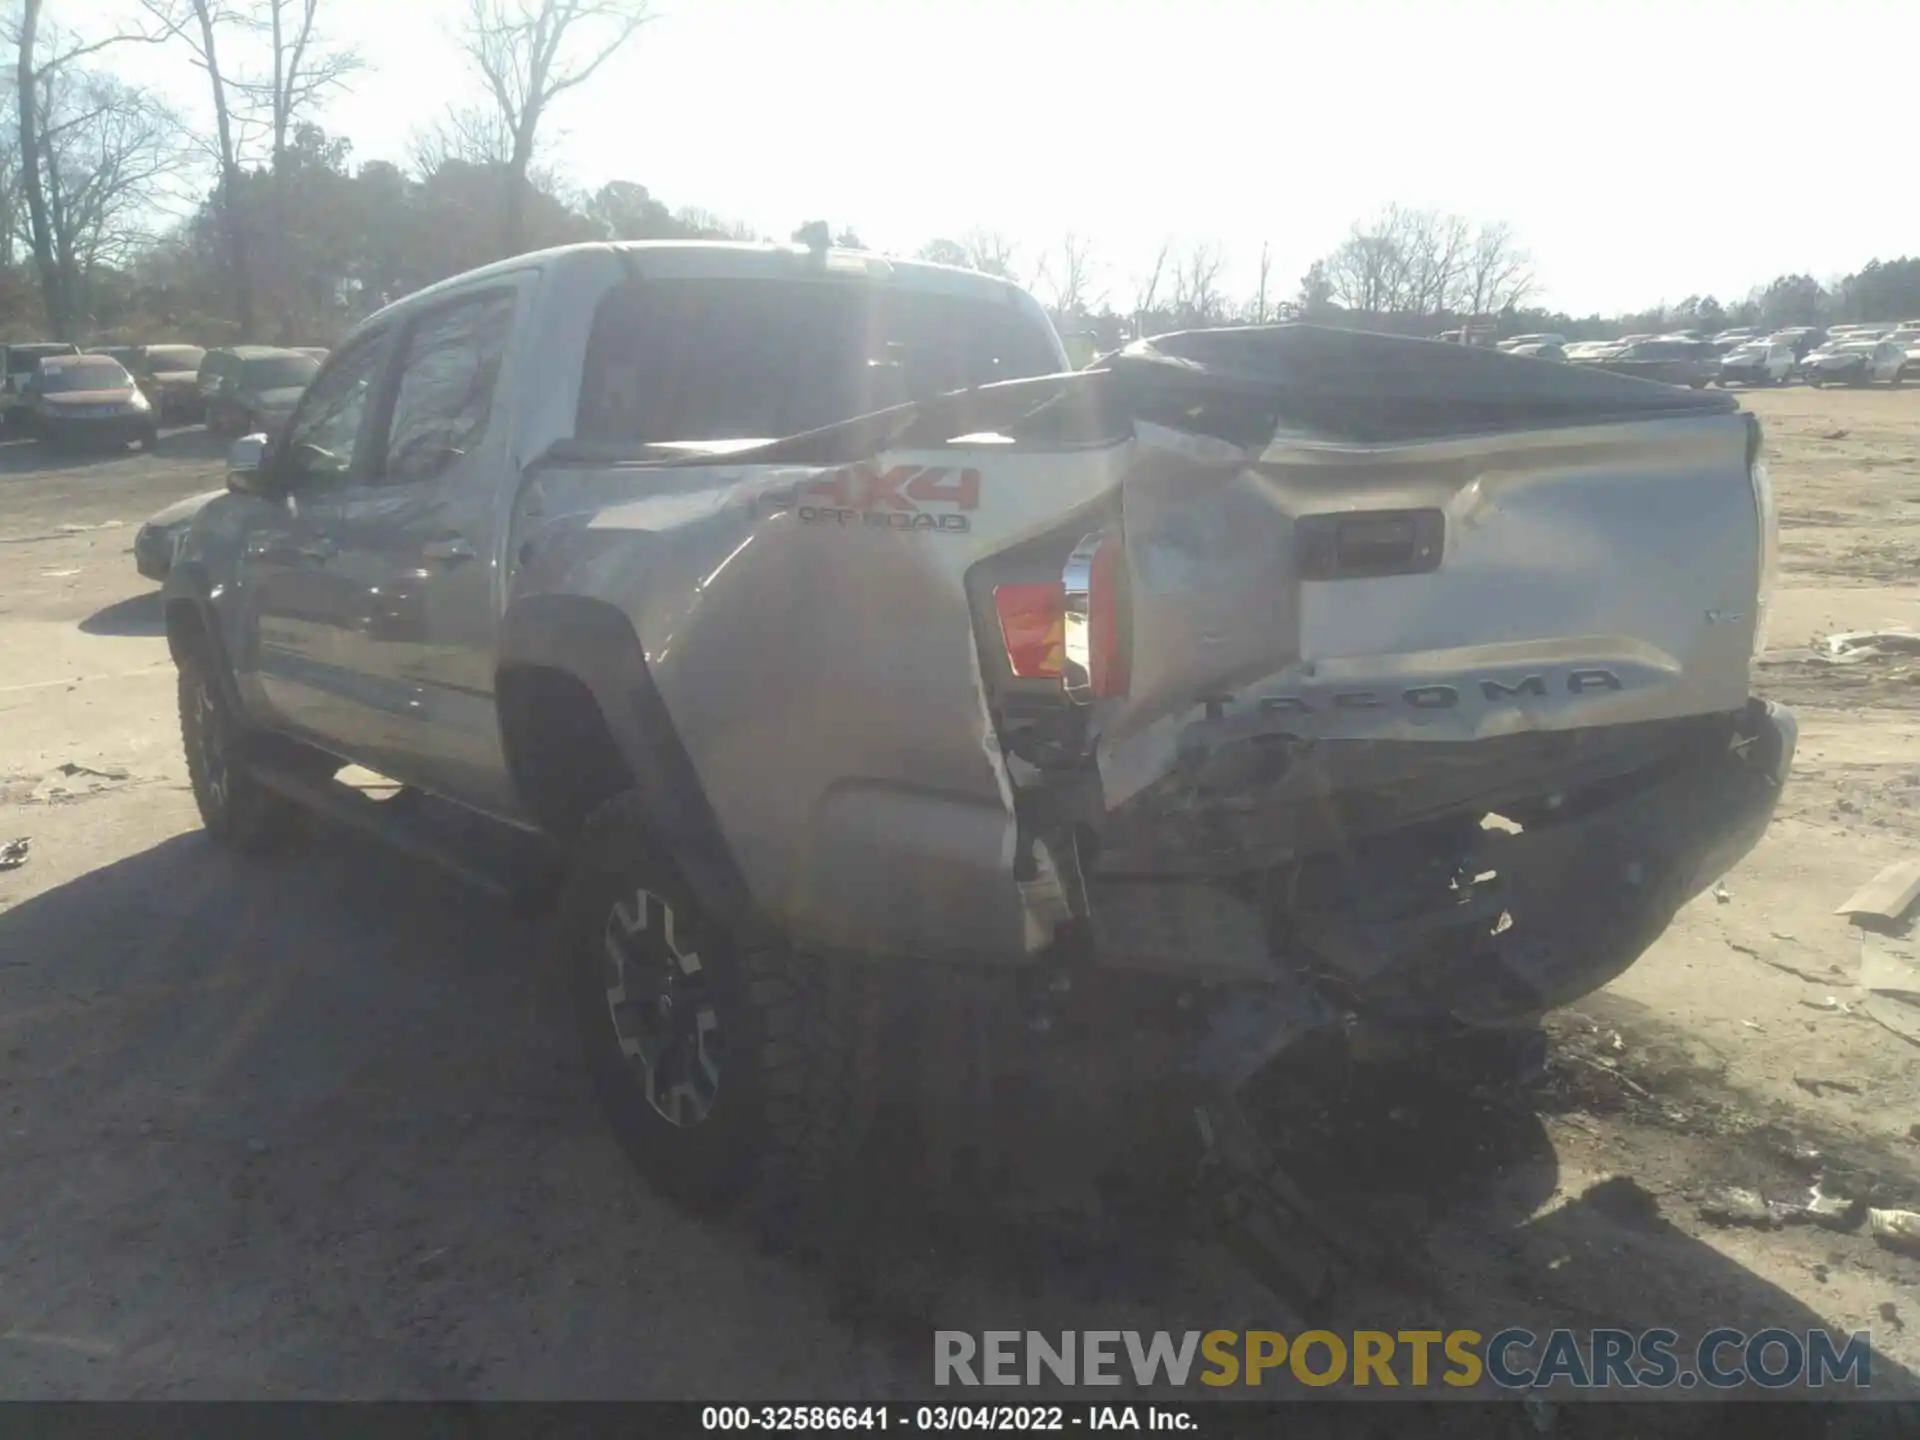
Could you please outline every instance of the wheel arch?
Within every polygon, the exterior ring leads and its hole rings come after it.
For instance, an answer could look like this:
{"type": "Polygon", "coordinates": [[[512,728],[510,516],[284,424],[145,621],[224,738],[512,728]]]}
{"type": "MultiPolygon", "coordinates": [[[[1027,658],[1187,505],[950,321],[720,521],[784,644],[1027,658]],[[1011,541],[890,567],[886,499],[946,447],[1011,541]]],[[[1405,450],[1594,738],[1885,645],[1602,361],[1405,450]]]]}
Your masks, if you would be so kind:
{"type": "Polygon", "coordinates": [[[640,795],[653,841],[673,859],[682,878],[715,922],[738,930],[754,926],[750,893],[699,778],[649,672],[640,642],[628,617],[609,603],[578,596],[535,596],[513,603],[502,618],[497,651],[496,691],[502,742],[512,783],[525,811],[558,839],[570,844],[595,807],[628,788],[640,795]]]}
{"type": "Polygon", "coordinates": [[[196,652],[210,664],[226,700],[236,714],[244,714],[236,676],[211,597],[212,584],[204,568],[195,562],[173,565],[163,585],[163,617],[169,654],[177,668],[196,652]]]}

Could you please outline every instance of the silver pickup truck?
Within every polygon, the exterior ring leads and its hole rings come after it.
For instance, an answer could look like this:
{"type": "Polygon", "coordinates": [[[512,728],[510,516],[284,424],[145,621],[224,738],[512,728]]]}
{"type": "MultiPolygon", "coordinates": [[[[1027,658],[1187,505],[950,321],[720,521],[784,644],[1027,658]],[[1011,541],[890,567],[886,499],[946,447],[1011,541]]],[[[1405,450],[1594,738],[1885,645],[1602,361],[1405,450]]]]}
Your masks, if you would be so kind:
{"type": "Polygon", "coordinates": [[[1194,1042],[1182,1063],[1236,1084],[1294,1035],[1330,1023],[1412,1034],[1513,1033],[1616,976],[1761,836],[1793,755],[1791,716],[1748,695],[1773,562],[1774,518],[1756,423],[1729,398],[1475,349],[1296,325],[1165,335],[1073,373],[1042,309],[1012,284],[953,269],[827,249],[670,243],[578,246],[520,257],[440,284],[374,315],[331,355],[280,435],[235,444],[228,493],[196,516],[164,584],[192,789],[212,836],[245,851],[273,845],[315,806],[429,850],[410,808],[363,800],[334,777],[351,761],[518,838],[562,880],[556,946],[610,1120],[646,1172],[691,1203],[784,1205],[828,1181],[867,1114],[892,978],[963,973],[1008,981],[1034,1034],[1124,989],[1124,1051],[1147,1018],[1194,1042]]]}

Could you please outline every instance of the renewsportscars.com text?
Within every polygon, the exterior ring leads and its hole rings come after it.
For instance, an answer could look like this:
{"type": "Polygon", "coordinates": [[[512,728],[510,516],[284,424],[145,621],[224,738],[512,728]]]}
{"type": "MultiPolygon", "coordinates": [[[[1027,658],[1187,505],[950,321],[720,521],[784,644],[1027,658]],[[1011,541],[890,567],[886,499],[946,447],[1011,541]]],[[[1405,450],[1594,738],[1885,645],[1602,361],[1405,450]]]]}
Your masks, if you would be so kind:
{"type": "Polygon", "coordinates": [[[1557,1329],[1541,1334],[1509,1327],[1489,1335],[1469,1329],[1329,1332],[1229,1331],[935,1332],[934,1383],[939,1386],[1152,1385],[1258,1388],[1351,1386],[1379,1388],[1474,1387],[1487,1382],[1505,1389],[1654,1390],[1754,1386],[1865,1389],[1871,1384],[1870,1332],[1711,1329],[1689,1346],[1675,1330],[1557,1329]]]}

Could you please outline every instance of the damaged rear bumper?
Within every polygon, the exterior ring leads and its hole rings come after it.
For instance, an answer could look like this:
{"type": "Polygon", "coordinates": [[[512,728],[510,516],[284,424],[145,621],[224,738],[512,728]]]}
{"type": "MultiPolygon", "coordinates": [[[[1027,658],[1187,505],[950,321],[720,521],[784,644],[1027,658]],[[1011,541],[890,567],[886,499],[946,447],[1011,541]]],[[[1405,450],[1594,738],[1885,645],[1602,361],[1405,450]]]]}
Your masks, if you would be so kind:
{"type": "Polygon", "coordinates": [[[1756,698],[1730,724],[1721,746],[1691,752],[1670,764],[1544,804],[1519,832],[1479,827],[1456,854],[1426,856],[1460,879],[1421,907],[1396,906],[1382,897],[1407,887],[1406,847],[1390,865],[1356,853],[1330,858],[1345,869],[1347,902],[1307,914],[1267,905],[1255,888],[1202,881],[1094,880],[1087,889],[1094,963],[1198,980],[1299,988],[1300,974],[1318,977],[1320,991],[1387,1023],[1517,1027],[1602,987],[1630,966],[1664,931],[1679,908],[1736,865],[1766,831],[1791,764],[1798,731],[1790,711],[1756,698]]]}

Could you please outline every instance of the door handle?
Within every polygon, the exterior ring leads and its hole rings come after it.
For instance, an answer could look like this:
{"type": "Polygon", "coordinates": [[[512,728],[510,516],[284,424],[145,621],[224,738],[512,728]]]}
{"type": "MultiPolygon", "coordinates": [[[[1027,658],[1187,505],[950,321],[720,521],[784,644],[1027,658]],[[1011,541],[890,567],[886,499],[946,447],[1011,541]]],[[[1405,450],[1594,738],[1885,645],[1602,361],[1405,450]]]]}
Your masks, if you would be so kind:
{"type": "Polygon", "coordinates": [[[337,544],[333,541],[324,537],[303,543],[295,548],[300,556],[317,563],[325,563],[337,555],[337,544]]]}
{"type": "Polygon", "coordinates": [[[422,551],[424,558],[430,561],[450,564],[474,558],[476,553],[474,548],[464,537],[454,536],[426,542],[422,551]]]}

